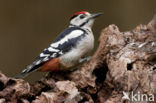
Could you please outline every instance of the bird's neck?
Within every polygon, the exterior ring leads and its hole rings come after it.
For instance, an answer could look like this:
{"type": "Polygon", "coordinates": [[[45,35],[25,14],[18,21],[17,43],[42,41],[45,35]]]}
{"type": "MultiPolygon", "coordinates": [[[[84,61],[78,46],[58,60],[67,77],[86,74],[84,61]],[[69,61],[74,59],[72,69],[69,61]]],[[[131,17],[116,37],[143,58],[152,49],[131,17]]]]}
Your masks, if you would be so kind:
{"type": "Polygon", "coordinates": [[[71,24],[70,23],[69,27],[78,27],[82,29],[92,31],[91,27],[87,26],[81,26],[83,27],[75,25],[71,24]]]}

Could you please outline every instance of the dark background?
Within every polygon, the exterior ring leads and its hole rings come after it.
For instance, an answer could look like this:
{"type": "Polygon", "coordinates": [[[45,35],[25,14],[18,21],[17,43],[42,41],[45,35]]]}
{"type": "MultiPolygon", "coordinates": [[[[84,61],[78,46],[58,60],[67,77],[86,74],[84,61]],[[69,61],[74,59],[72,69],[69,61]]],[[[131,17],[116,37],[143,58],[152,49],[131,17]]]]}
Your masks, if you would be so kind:
{"type": "MultiPolygon", "coordinates": [[[[73,13],[84,10],[91,12],[92,13],[101,12],[105,13],[101,17],[97,19],[93,28],[93,31],[96,39],[95,44],[97,48],[97,41],[99,34],[102,29],[110,24],[115,24],[119,27],[121,31],[125,31],[130,30],[134,28],[139,24],[145,24],[149,22],[153,17],[156,12],[156,0],[93,0],[35,0],[0,0],[0,70],[8,76],[13,76],[17,74],[23,70],[28,64],[30,64],[39,53],[52,42],[59,33],[68,26],[70,17],[73,13]]],[[[25,79],[31,82],[40,78],[44,73],[35,72],[30,75],[25,79]]]]}

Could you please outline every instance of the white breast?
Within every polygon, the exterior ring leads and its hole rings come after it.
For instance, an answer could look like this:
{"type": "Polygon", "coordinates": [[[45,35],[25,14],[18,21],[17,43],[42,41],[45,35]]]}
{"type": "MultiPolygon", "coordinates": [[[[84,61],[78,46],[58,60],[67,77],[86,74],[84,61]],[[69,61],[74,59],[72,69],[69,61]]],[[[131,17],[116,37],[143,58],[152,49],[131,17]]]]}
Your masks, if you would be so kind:
{"type": "Polygon", "coordinates": [[[92,32],[88,33],[90,34],[86,34],[86,36],[80,41],[82,42],[79,42],[77,46],[67,53],[63,55],[60,57],[61,61],[61,64],[66,67],[68,68],[73,66],[78,63],[79,59],[85,56],[88,56],[85,54],[88,54],[94,47],[94,38],[92,32]]]}

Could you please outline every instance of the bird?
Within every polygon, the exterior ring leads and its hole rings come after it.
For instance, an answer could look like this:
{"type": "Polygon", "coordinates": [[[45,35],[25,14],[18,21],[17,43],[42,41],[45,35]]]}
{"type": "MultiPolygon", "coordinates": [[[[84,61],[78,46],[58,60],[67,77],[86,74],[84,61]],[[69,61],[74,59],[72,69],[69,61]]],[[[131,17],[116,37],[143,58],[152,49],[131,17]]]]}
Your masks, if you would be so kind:
{"type": "Polygon", "coordinates": [[[15,78],[20,78],[24,77],[29,74],[35,71],[47,72],[64,71],[69,70],[76,65],[77,65],[83,61],[84,61],[88,60],[87,56],[89,52],[91,52],[94,47],[94,36],[92,31],[92,27],[94,23],[95,18],[98,17],[104,13],[98,12],[100,13],[94,13],[92,14],[86,11],[81,11],[76,13],[75,13],[71,16],[69,26],[64,31],[60,33],[52,43],[39,54],[31,64],[26,67],[21,73],[15,76],[15,78]]]}

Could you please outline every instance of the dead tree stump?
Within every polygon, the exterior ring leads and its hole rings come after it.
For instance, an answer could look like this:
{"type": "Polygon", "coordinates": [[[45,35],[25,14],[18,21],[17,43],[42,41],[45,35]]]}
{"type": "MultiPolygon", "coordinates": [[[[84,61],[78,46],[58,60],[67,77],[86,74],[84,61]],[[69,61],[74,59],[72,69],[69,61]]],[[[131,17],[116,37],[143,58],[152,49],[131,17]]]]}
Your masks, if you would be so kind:
{"type": "Polygon", "coordinates": [[[39,81],[31,85],[27,82],[21,79],[15,79],[6,77],[4,74],[0,73],[0,103],[62,103],[130,103],[130,102],[134,103],[138,101],[138,98],[141,102],[139,103],[146,103],[151,102],[156,103],[156,42],[156,15],[151,22],[147,25],[141,25],[137,26],[134,30],[126,32],[120,32],[117,26],[113,25],[109,25],[107,28],[103,29],[99,38],[99,45],[96,51],[90,61],[82,65],[82,67],[72,72],[56,73],[49,73],[49,75],[44,77],[39,81]],[[133,98],[131,92],[140,96],[140,97],[133,98]],[[130,98],[121,98],[126,95],[130,98]],[[143,102],[142,99],[142,94],[144,94],[143,102]],[[153,95],[155,98],[152,98],[153,95]]]}

